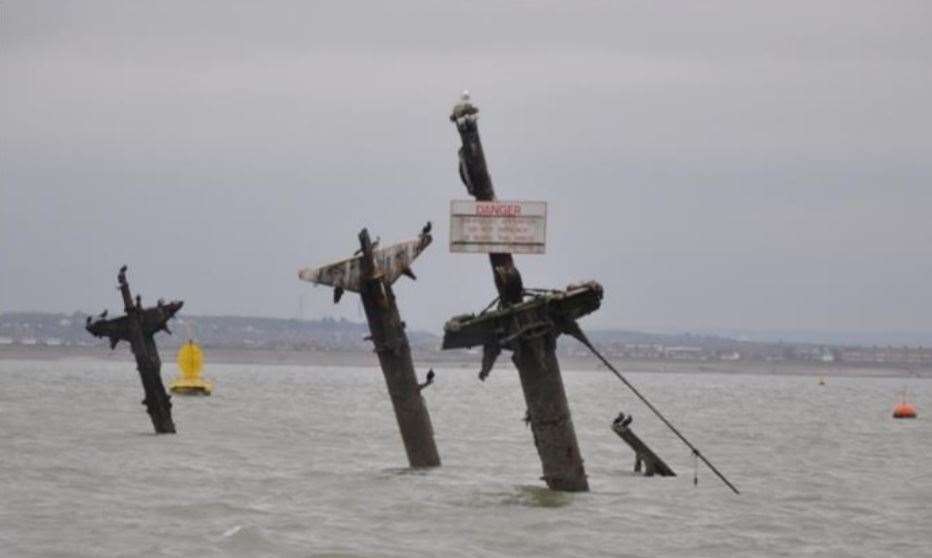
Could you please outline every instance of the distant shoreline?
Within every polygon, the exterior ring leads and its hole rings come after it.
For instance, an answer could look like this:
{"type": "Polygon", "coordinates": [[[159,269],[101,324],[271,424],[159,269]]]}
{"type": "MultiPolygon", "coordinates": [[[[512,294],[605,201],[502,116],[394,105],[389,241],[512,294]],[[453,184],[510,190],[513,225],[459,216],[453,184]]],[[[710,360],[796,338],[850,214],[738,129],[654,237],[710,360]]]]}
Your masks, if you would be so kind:
{"type": "MultiPolygon", "coordinates": [[[[622,371],[656,373],[694,373],[850,377],[869,377],[932,378],[932,368],[922,367],[907,369],[901,366],[859,365],[828,363],[679,361],[665,360],[620,360],[615,363],[622,371]]],[[[375,353],[363,351],[348,351],[247,349],[216,347],[204,347],[207,363],[307,366],[360,367],[379,367],[375,353]]],[[[132,356],[127,347],[121,346],[112,352],[105,347],[45,346],[0,346],[0,360],[59,361],[63,360],[132,361],[132,356]]],[[[414,359],[418,371],[432,367],[474,369],[477,373],[480,363],[480,355],[461,351],[441,352],[415,352],[414,359]]],[[[594,358],[559,356],[562,370],[584,371],[604,369],[594,358]]],[[[161,351],[163,363],[174,364],[174,350],[170,348],[161,351]]],[[[509,358],[504,354],[496,365],[499,368],[512,368],[509,358]]]]}

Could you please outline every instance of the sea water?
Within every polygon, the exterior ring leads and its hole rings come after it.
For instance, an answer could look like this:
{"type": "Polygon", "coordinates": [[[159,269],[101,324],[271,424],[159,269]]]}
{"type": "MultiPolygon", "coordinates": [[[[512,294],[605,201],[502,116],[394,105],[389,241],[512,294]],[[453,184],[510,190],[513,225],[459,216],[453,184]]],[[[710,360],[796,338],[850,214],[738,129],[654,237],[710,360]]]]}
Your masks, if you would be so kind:
{"type": "MultiPolygon", "coordinates": [[[[592,492],[556,493],[545,490],[515,370],[497,368],[483,384],[472,369],[438,369],[435,383],[424,391],[444,466],[428,471],[410,471],[379,368],[309,366],[209,365],[205,374],[217,381],[214,396],[173,398],[177,435],[154,435],[143,405],[140,381],[131,363],[74,359],[48,362],[0,360],[0,556],[681,556],[833,556],[931,555],[932,539],[932,383],[920,379],[828,377],[825,387],[808,376],[630,373],[629,377],[740,490],[735,496],[607,371],[564,372],[565,384],[592,492]],[[633,475],[633,453],[609,428],[619,410],[635,415],[631,427],[679,474],[674,479],[633,475]],[[917,420],[893,420],[890,412],[902,388],[909,387],[920,414],[917,420]]],[[[166,380],[176,372],[169,363],[162,369],[166,380]]]]}

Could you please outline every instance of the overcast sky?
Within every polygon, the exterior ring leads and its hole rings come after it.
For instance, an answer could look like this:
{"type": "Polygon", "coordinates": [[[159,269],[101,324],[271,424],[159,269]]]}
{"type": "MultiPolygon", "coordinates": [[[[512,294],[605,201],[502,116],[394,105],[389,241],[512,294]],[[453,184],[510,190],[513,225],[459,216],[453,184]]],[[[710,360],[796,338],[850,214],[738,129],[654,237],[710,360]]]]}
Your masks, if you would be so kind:
{"type": "Polygon", "coordinates": [[[447,117],[460,92],[468,88],[481,111],[479,126],[499,198],[549,201],[548,254],[517,258],[527,286],[557,287],[592,277],[605,286],[604,308],[584,321],[592,327],[692,330],[932,331],[932,2],[687,2],[381,3],[2,2],[0,15],[0,310],[89,311],[119,307],[114,275],[123,262],[144,299],[183,298],[188,313],[297,317],[315,318],[329,315],[364,320],[357,296],[333,306],[329,290],[297,281],[296,269],[351,255],[363,225],[386,243],[414,236],[428,219],[435,223],[435,243],[415,265],[418,283],[402,278],[396,288],[403,317],[416,328],[438,331],[450,315],[481,309],[495,294],[485,257],[448,253],[449,200],[468,198],[456,172],[457,133],[447,117]]]}

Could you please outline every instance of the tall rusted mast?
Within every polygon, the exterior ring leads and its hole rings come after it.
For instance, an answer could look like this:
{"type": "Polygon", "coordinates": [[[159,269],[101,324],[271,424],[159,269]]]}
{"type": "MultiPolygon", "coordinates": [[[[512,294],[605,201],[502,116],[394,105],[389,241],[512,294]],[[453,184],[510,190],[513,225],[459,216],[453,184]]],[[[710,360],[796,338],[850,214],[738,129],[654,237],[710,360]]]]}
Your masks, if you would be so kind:
{"type": "MultiPolygon", "coordinates": [[[[444,349],[485,344],[481,378],[487,375],[496,357],[502,348],[511,350],[513,361],[518,370],[527,406],[527,416],[542,465],[544,479],[550,489],[569,491],[588,491],[588,483],[571,417],[555,349],[556,338],[562,332],[570,332],[576,327],[575,318],[596,309],[602,296],[601,286],[591,282],[562,294],[566,307],[560,310],[548,303],[525,302],[525,292],[521,276],[510,253],[490,253],[489,258],[499,298],[499,309],[491,315],[467,316],[453,319],[446,325],[444,349]],[[467,333],[474,328],[475,336],[467,333]]],[[[494,201],[495,193],[482,148],[477,123],[478,110],[464,94],[462,102],[455,106],[450,117],[455,124],[462,140],[462,146],[459,151],[459,174],[469,193],[478,201],[494,201]]]]}
{"type": "Polygon", "coordinates": [[[167,323],[183,306],[183,301],[175,301],[165,304],[160,299],[155,307],[143,308],[139,294],[133,300],[126,277],[126,265],[119,270],[118,281],[124,304],[126,315],[121,317],[107,320],[105,310],[95,322],[89,316],[85,328],[96,337],[108,337],[112,351],[121,340],[128,342],[135,357],[145,393],[144,403],[152,421],[156,433],[175,433],[176,429],[172,419],[170,397],[165,390],[160,374],[161,363],[154,337],[158,331],[165,331],[170,334],[167,323]]]}
{"type": "Polygon", "coordinates": [[[373,245],[366,228],[359,233],[360,256],[316,269],[309,268],[298,273],[300,278],[311,282],[333,286],[335,290],[334,301],[338,301],[345,290],[358,291],[361,297],[370,329],[370,338],[373,343],[383,372],[410,466],[416,468],[440,466],[441,462],[435,442],[431,420],[421,390],[432,382],[433,372],[429,372],[426,384],[418,384],[404,323],[401,319],[391,285],[401,275],[414,276],[409,264],[431,243],[429,223],[416,240],[380,249],[373,245]]]}

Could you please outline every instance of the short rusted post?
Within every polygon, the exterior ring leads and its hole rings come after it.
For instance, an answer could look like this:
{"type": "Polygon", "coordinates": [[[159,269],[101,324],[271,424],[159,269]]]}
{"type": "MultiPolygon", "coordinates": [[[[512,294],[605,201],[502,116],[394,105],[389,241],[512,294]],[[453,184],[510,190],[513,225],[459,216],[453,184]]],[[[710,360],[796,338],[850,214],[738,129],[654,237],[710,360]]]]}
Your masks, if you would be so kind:
{"type": "Polygon", "coordinates": [[[374,246],[365,228],[359,234],[360,252],[358,257],[319,268],[309,268],[298,273],[301,279],[315,283],[333,286],[335,290],[334,300],[338,301],[345,290],[360,292],[370,331],[370,338],[374,345],[385,379],[410,465],[416,468],[441,466],[441,462],[435,442],[431,420],[421,391],[433,381],[433,372],[429,373],[426,383],[418,385],[404,323],[400,317],[391,285],[401,275],[415,276],[409,266],[431,241],[428,224],[417,240],[378,249],[374,246]]]}
{"type": "MultiPolygon", "coordinates": [[[[491,253],[489,257],[502,311],[513,308],[500,324],[499,335],[479,335],[476,339],[486,345],[481,379],[487,374],[501,348],[513,351],[512,359],[518,370],[527,407],[527,415],[543,470],[542,478],[550,489],[568,491],[588,491],[588,482],[573,425],[555,349],[556,337],[576,323],[562,324],[553,322],[560,317],[550,314],[546,305],[518,310],[525,297],[522,279],[510,253],[491,253]]],[[[462,140],[462,146],[459,151],[459,174],[469,193],[478,201],[495,201],[495,193],[482,148],[477,123],[478,110],[464,94],[463,101],[455,106],[450,118],[455,124],[462,140]]],[[[452,330],[467,324],[450,321],[448,325],[444,348],[471,346],[464,340],[457,339],[458,332],[452,330]]],[[[597,287],[597,298],[601,299],[601,287],[597,287]]]]}
{"type": "Polygon", "coordinates": [[[643,464],[643,476],[652,476],[656,474],[660,476],[676,476],[673,470],[630,429],[631,417],[622,413],[612,422],[612,429],[635,453],[634,472],[641,472],[643,464]]]}
{"type": "Polygon", "coordinates": [[[106,310],[95,321],[88,317],[86,328],[94,337],[105,337],[109,339],[112,351],[120,340],[128,342],[135,357],[145,393],[144,403],[152,421],[156,433],[175,433],[176,429],[172,419],[170,397],[165,390],[160,374],[161,363],[154,337],[158,331],[165,331],[170,334],[167,323],[183,306],[183,301],[174,301],[166,304],[160,300],[155,307],[143,308],[138,294],[134,302],[126,277],[126,265],[120,269],[118,277],[119,289],[122,295],[126,316],[106,320],[106,310]]]}

